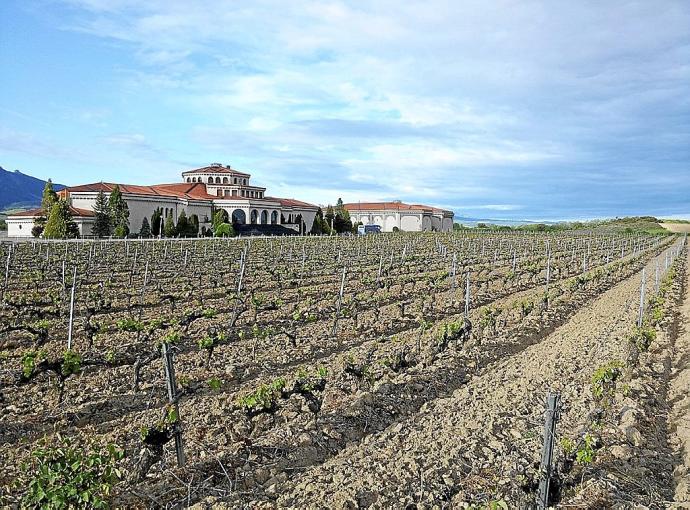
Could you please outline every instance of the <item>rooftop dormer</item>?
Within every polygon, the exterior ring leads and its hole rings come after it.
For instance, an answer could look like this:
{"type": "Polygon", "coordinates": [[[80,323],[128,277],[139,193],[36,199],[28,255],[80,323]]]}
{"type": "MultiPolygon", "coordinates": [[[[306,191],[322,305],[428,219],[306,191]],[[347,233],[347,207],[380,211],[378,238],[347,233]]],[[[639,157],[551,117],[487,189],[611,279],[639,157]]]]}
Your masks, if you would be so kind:
{"type": "Polygon", "coordinates": [[[208,184],[232,185],[241,186],[248,186],[251,175],[247,173],[241,172],[234,169],[229,165],[223,165],[219,163],[213,163],[208,166],[182,172],[182,176],[183,182],[190,183],[200,182],[208,184]]]}

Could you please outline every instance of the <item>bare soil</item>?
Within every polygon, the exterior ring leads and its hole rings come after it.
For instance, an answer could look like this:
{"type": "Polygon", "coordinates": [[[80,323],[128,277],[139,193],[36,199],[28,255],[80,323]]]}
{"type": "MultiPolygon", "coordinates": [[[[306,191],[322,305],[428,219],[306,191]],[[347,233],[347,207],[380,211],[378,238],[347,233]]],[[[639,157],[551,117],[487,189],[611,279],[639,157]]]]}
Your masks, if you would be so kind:
{"type": "Polygon", "coordinates": [[[685,293],[680,310],[680,317],[673,360],[672,378],[668,397],[670,406],[669,418],[671,431],[671,442],[674,448],[678,453],[678,461],[673,472],[675,488],[673,499],[678,508],[690,508],[690,394],[689,390],[690,386],[690,274],[686,274],[685,293]]]}
{"type": "Polygon", "coordinates": [[[662,227],[671,232],[678,233],[690,233],[690,224],[686,223],[659,223],[662,227]]]}

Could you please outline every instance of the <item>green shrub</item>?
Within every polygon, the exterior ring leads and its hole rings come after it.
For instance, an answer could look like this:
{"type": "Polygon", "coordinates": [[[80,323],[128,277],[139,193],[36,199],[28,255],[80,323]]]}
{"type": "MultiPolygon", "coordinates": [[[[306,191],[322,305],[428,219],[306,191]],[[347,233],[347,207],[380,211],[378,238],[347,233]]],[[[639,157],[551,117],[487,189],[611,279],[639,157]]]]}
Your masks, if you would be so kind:
{"type": "Polygon", "coordinates": [[[528,299],[522,299],[524,300],[519,300],[517,304],[520,309],[523,316],[527,316],[528,315],[533,311],[534,307],[535,306],[533,301],[528,299]]]}
{"type": "Polygon", "coordinates": [[[209,319],[213,318],[217,315],[217,311],[213,308],[207,308],[209,309],[204,309],[202,312],[203,317],[209,319]]]}
{"type": "Polygon", "coordinates": [[[595,455],[595,449],[597,441],[595,437],[588,433],[587,432],[584,436],[581,446],[578,449],[576,453],[576,460],[578,464],[583,465],[587,465],[592,463],[594,459],[595,455]]]}
{"type": "Polygon", "coordinates": [[[82,359],[81,355],[74,351],[70,350],[66,350],[63,354],[63,361],[61,367],[61,371],[63,376],[67,376],[78,373],[81,367],[82,359]]]}
{"type": "Polygon", "coordinates": [[[562,449],[565,456],[568,456],[574,452],[576,448],[574,441],[566,437],[562,437],[560,441],[560,445],[562,449]]]}
{"type": "Polygon", "coordinates": [[[237,405],[249,413],[254,413],[273,409],[277,400],[281,395],[286,385],[286,380],[282,378],[278,378],[268,384],[261,385],[253,392],[237,400],[237,405]]]}
{"type": "Polygon", "coordinates": [[[21,508],[61,509],[74,508],[107,508],[107,500],[112,488],[122,475],[116,464],[124,457],[123,451],[114,445],[101,446],[86,442],[82,438],[73,441],[58,435],[52,439],[44,438],[32,452],[30,460],[21,466],[21,474],[15,484],[21,492],[21,508]]]}
{"type": "Polygon", "coordinates": [[[32,374],[35,368],[37,363],[45,359],[45,351],[36,351],[32,350],[24,354],[21,359],[22,369],[22,373],[25,378],[29,378],[32,374]]]}
{"type": "Polygon", "coordinates": [[[117,320],[116,325],[117,329],[121,331],[134,332],[138,332],[144,330],[144,324],[137,320],[128,318],[126,319],[117,320]]]}
{"type": "Polygon", "coordinates": [[[214,233],[215,237],[231,237],[235,235],[233,227],[228,223],[222,223],[216,227],[214,233]]]}
{"type": "Polygon", "coordinates": [[[482,328],[487,328],[485,327],[493,328],[495,327],[497,319],[501,312],[501,309],[497,307],[486,306],[481,308],[480,313],[480,318],[479,323],[482,328]]]}
{"type": "Polygon", "coordinates": [[[181,338],[181,335],[179,331],[175,330],[173,330],[166,334],[162,339],[162,343],[174,344],[179,342],[181,338]]]}
{"type": "Polygon", "coordinates": [[[622,373],[623,364],[618,361],[613,361],[600,367],[594,372],[592,379],[592,393],[597,398],[601,398],[612,394],[615,387],[615,383],[622,373]]]}
{"type": "Polygon", "coordinates": [[[197,341],[198,347],[201,349],[209,349],[214,346],[214,338],[210,337],[211,336],[207,336],[197,341]]]}
{"type": "Polygon", "coordinates": [[[636,347],[640,352],[644,352],[648,350],[651,344],[656,338],[656,331],[653,327],[647,326],[640,327],[635,327],[629,339],[636,347]]]}

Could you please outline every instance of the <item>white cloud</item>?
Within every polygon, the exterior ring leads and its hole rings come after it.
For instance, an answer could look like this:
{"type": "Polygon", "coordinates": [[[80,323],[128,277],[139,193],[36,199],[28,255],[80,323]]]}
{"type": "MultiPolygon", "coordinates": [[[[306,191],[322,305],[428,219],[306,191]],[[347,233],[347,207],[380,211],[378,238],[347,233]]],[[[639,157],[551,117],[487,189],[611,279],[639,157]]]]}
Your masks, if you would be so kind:
{"type": "MultiPolygon", "coordinates": [[[[690,7],[685,1],[599,3],[595,5],[558,1],[466,0],[400,1],[384,0],[373,2],[297,0],[288,3],[269,0],[243,3],[227,0],[68,0],[69,9],[60,26],[103,39],[133,59],[120,60],[114,88],[122,105],[130,98],[147,97],[174,120],[184,157],[226,156],[265,177],[265,186],[280,186],[282,176],[309,166],[315,177],[319,167],[339,170],[343,177],[332,185],[355,197],[417,197],[449,202],[451,192],[477,193],[478,209],[511,211],[508,206],[540,200],[562,203],[574,194],[543,194],[544,181],[553,175],[569,179],[568,186],[579,191],[576,200],[604,189],[607,175],[631,166],[657,176],[657,186],[679,179],[677,171],[659,171],[667,161],[687,162],[687,84],[690,80],[690,7]],[[497,169],[510,169],[497,180],[481,176],[497,169]],[[519,197],[503,196],[506,185],[524,194],[519,197]],[[522,177],[529,169],[531,181],[522,177]]],[[[137,150],[144,161],[156,150],[149,141],[159,134],[145,129],[150,119],[138,123],[123,114],[126,126],[112,129],[142,131],[99,139],[129,155],[137,150]]],[[[643,181],[619,174],[618,182],[633,188],[643,181]]],[[[116,124],[119,113],[114,106],[107,125],[116,124]]],[[[611,194],[601,191],[601,202],[611,194]]]]}

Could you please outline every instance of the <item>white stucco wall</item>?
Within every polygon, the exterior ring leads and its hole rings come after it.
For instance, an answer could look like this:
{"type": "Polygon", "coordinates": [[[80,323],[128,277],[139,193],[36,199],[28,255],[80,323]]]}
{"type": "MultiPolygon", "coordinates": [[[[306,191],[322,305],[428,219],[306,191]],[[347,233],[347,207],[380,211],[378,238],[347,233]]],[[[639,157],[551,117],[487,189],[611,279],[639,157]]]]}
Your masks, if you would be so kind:
{"type": "Polygon", "coordinates": [[[8,237],[32,237],[31,231],[34,225],[34,218],[30,217],[22,217],[14,218],[8,217],[6,221],[8,229],[8,237]]]}
{"type": "Polygon", "coordinates": [[[395,214],[386,214],[384,225],[381,225],[382,229],[387,232],[392,232],[395,227],[400,228],[398,219],[395,214]]]}
{"type": "MultiPolygon", "coordinates": [[[[200,225],[203,225],[206,215],[211,222],[211,207],[202,201],[197,201],[167,197],[161,197],[123,193],[123,198],[127,203],[129,210],[129,224],[130,232],[135,234],[140,231],[144,216],[151,222],[151,217],[157,208],[172,211],[176,223],[180,213],[184,210],[188,218],[195,213],[199,218],[200,225]]],[[[97,193],[70,193],[70,200],[72,207],[90,210],[94,209],[97,193]]],[[[104,194],[109,197],[109,193],[104,194]]]]}
{"type": "Polygon", "coordinates": [[[420,214],[403,213],[405,214],[401,214],[401,230],[406,231],[417,231],[421,230],[422,225],[421,224],[420,214]]]}
{"type": "MultiPolygon", "coordinates": [[[[32,232],[35,222],[35,217],[19,217],[11,218],[11,217],[6,220],[8,227],[8,237],[32,237],[32,232]]],[[[94,219],[90,218],[73,218],[78,227],[80,236],[91,235],[92,228],[94,219]]]]}

